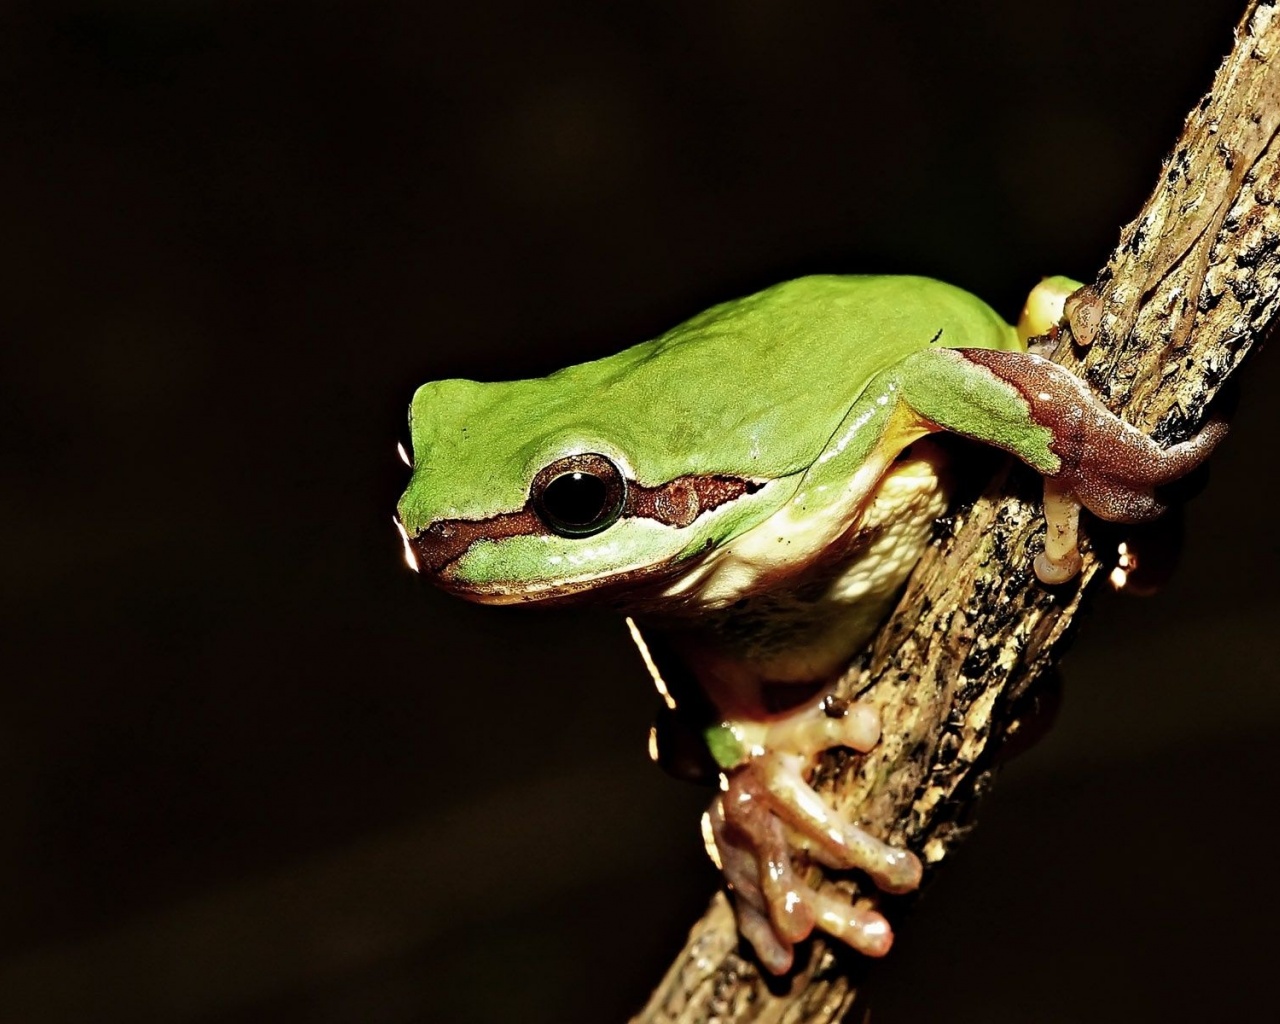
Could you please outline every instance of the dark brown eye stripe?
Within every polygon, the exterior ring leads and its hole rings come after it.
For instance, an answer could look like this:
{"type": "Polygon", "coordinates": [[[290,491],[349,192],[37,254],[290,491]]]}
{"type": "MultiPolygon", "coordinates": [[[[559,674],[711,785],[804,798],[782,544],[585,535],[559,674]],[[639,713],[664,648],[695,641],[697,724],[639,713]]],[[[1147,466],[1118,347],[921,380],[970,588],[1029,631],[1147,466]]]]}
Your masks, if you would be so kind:
{"type": "MultiPolygon", "coordinates": [[[[686,475],[656,487],[646,487],[628,480],[626,503],[621,514],[623,518],[644,518],[675,527],[687,527],[700,516],[744,495],[756,493],[763,487],[763,483],[725,475],[686,475]]],[[[478,540],[526,536],[554,536],[527,502],[521,510],[496,515],[482,520],[453,519],[437,522],[411,540],[421,571],[430,574],[439,574],[460,557],[478,540]]]]}
{"type": "Polygon", "coordinates": [[[477,540],[550,533],[527,504],[521,510],[511,513],[504,513],[482,520],[453,519],[436,522],[410,540],[422,571],[429,574],[438,574],[463,554],[477,540]]]}
{"type": "Polygon", "coordinates": [[[658,487],[648,488],[629,482],[627,501],[623,511],[624,516],[653,519],[665,525],[680,527],[688,526],[702,514],[736,499],[744,494],[753,494],[763,487],[762,483],[725,475],[686,475],[658,487]]]}

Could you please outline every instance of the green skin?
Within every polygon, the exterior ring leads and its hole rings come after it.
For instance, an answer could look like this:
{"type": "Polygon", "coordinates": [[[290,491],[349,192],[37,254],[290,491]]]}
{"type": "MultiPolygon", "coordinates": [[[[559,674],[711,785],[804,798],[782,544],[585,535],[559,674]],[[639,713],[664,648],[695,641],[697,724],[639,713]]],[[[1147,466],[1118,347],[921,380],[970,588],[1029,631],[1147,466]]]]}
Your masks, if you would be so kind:
{"type": "Polygon", "coordinates": [[[524,507],[534,475],[558,456],[597,451],[614,458],[634,481],[653,487],[686,475],[725,475],[775,483],[678,529],[656,528],[651,520],[625,517],[592,539],[523,536],[476,544],[446,573],[445,584],[492,601],[528,599],[570,584],[600,580],[624,570],[675,562],[726,543],[772,516],[806,483],[818,484],[850,478],[880,441],[879,430],[864,428],[832,459],[842,423],[861,414],[856,401],[877,375],[892,374],[935,421],[982,439],[998,437],[1038,468],[1054,464],[1045,429],[1029,421],[1019,395],[978,369],[930,355],[941,348],[1021,349],[1016,332],[981,300],[953,286],[917,277],[822,277],[802,278],[708,310],[660,337],[601,360],[574,366],[542,379],[497,383],[449,380],[424,384],[414,396],[409,417],[415,460],[413,477],[399,505],[399,518],[411,538],[440,520],[483,520],[524,507]]]}
{"type": "Polygon", "coordinates": [[[945,479],[928,454],[894,462],[912,442],[938,429],[961,434],[1009,451],[1046,477],[1047,545],[1035,568],[1047,583],[1068,580],[1079,565],[1074,529],[1081,505],[1113,521],[1140,521],[1162,510],[1153,490],[1201,462],[1222,432],[1215,428],[1165,450],[1109,413],[1068,372],[1026,351],[1026,337],[1054,330],[1074,281],[1049,278],[1034,291],[1017,329],[979,299],[953,286],[923,278],[817,276],[791,281],[706,311],[656,339],[540,379],[498,383],[446,380],[419,387],[410,409],[414,472],[397,510],[408,561],[449,591],[486,603],[581,599],[606,601],[641,616],[703,688],[722,718],[706,735],[718,763],[730,772],[708,818],[720,862],[736,897],[740,926],[769,970],[788,970],[794,944],[818,926],[869,955],[885,953],[893,935],[880,915],[834,903],[790,867],[794,839],[824,865],[863,869],[888,891],[906,891],[919,882],[920,862],[829,816],[801,776],[807,756],[836,744],[867,750],[878,738],[878,720],[856,704],[841,724],[807,706],[780,716],[766,713],[763,695],[770,685],[830,682],[882,617],[925,543],[928,521],[945,506],[945,479]],[[537,502],[544,467],[586,453],[605,457],[624,479],[625,504],[581,535],[563,535],[537,502]]]}

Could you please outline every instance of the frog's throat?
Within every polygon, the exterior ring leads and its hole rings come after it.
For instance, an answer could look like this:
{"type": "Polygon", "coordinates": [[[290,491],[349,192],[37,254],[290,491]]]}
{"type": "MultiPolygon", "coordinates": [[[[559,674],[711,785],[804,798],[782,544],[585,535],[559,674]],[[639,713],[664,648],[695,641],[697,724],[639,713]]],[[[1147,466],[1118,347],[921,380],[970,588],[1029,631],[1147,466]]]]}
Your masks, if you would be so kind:
{"type": "MultiPolygon", "coordinates": [[[[420,571],[436,577],[442,585],[466,594],[468,588],[452,579],[450,570],[476,543],[525,536],[555,536],[528,501],[520,510],[498,514],[481,520],[455,519],[439,521],[407,540],[420,571]]],[[[626,480],[626,497],[620,518],[648,519],[666,526],[686,528],[702,516],[744,496],[755,494],[764,486],[764,482],[723,474],[708,475],[686,475],[657,486],[647,486],[630,479],[626,480]]]]}

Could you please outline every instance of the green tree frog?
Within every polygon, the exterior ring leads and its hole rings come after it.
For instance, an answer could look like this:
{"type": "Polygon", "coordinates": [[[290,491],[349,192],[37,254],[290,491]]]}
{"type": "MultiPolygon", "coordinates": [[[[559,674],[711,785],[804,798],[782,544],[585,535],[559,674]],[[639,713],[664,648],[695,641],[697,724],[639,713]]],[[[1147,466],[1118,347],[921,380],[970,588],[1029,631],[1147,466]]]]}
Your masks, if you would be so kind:
{"type": "Polygon", "coordinates": [[[656,339],[540,379],[490,383],[446,379],[421,386],[411,402],[412,477],[397,510],[408,563],[449,592],[483,603],[598,601],[621,608],[696,679],[715,713],[705,740],[722,773],[720,790],[708,813],[709,847],[733,893],[740,930],[770,972],[789,970],[795,945],[817,927],[865,954],[882,955],[893,939],[882,914],[805,882],[801,856],[836,869],[861,869],[885,892],[909,892],[921,881],[921,861],[837,817],[805,780],[813,757],[834,745],[867,752],[879,741],[878,715],[861,702],[837,712],[822,696],[887,613],[948,501],[949,476],[941,450],[924,436],[946,430],[1009,451],[1044,476],[1047,531],[1034,571],[1048,585],[1068,581],[1078,570],[1077,519],[1082,506],[1108,521],[1135,522],[1158,516],[1163,507],[1154,490],[1198,466],[1224,431],[1216,423],[1167,450],[1111,413],[1067,370],[1027,350],[1027,339],[1056,327],[1075,282],[1050,277],[1033,291],[1017,328],[973,295],[935,280],[904,276],[810,276],[706,310],[656,339]]]}

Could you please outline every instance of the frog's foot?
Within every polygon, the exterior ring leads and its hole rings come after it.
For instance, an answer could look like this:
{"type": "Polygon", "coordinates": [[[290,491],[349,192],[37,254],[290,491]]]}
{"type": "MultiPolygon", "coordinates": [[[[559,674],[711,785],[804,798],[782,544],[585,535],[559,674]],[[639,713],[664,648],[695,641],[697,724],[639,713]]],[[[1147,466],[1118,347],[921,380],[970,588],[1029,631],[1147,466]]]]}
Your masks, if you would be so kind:
{"type": "Polygon", "coordinates": [[[1029,353],[966,349],[963,358],[982,366],[1014,387],[1026,404],[1031,424],[1049,430],[1049,452],[1058,464],[1038,466],[1046,474],[1045,507],[1048,530],[1044,553],[1035,560],[1036,573],[1046,584],[1070,580],[1080,569],[1077,532],[1079,510],[1084,507],[1107,522],[1144,523],[1161,515],[1167,507],[1155,491],[1198,468],[1228,431],[1224,422],[1213,420],[1187,441],[1164,448],[1140,430],[1119,418],[1102,404],[1081,379],[1059,365],[1029,353]]]}
{"type": "Polygon", "coordinates": [[[739,927],[767,969],[778,975],[791,968],[794,944],[808,937],[816,926],[868,956],[883,956],[894,938],[888,921],[864,900],[854,903],[832,891],[816,889],[805,882],[793,859],[797,848],[828,868],[862,870],[885,892],[900,893],[916,889],[923,873],[919,860],[908,851],[891,847],[838,817],[804,779],[803,772],[812,753],[838,745],[866,751],[879,739],[879,720],[873,708],[854,703],[841,718],[832,718],[813,707],[770,726],[765,747],[727,776],[723,792],[714,802],[706,818],[718,861],[735,898],[739,927]]]}
{"type": "Polygon", "coordinates": [[[1215,419],[1187,441],[1163,449],[1148,436],[1099,406],[1086,412],[1076,430],[1054,441],[1063,464],[1058,474],[1045,480],[1046,541],[1044,550],[1035,560],[1035,571],[1043,582],[1053,584],[1074,578],[1082,563],[1077,546],[1079,513],[1082,506],[1108,522],[1144,524],[1167,512],[1167,505],[1156,493],[1156,488],[1174,482],[1201,465],[1228,430],[1225,423],[1215,419]]]}

